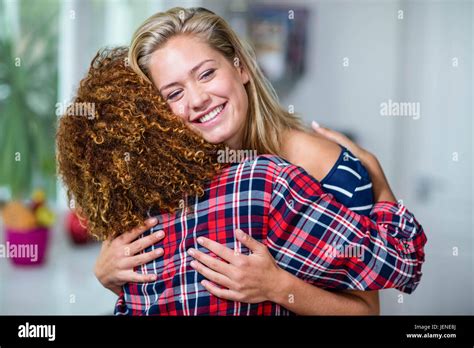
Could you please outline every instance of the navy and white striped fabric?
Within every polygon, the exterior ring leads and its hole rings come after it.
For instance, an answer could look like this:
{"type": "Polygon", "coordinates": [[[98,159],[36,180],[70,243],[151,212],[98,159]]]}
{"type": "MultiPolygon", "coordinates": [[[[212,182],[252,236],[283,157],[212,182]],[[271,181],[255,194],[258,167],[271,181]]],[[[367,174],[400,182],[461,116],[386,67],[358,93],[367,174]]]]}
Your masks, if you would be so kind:
{"type": "Polygon", "coordinates": [[[331,193],[336,200],[358,214],[368,216],[374,204],[371,179],[366,169],[362,164],[359,159],[354,156],[349,150],[341,146],[342,150],[340,155],[337,161],[328,174],[320,182],[326,192],[331,193]]]}

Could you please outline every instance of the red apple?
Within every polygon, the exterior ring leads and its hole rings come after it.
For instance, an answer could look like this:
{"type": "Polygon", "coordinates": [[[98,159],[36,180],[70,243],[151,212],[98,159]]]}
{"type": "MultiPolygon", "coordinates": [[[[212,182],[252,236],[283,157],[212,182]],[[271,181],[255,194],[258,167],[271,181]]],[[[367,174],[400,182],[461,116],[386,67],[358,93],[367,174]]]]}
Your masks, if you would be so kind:
{"type": "Polygon", "coordinates": [[[90,239],[88,234],[86,225],[85,221],[82,221],[82,225],[80,218],[73,212],[69,212],[67,216],[66,223],[66,227],[72,239],[75,244],[83,244],[87,243],[90,239]]]}

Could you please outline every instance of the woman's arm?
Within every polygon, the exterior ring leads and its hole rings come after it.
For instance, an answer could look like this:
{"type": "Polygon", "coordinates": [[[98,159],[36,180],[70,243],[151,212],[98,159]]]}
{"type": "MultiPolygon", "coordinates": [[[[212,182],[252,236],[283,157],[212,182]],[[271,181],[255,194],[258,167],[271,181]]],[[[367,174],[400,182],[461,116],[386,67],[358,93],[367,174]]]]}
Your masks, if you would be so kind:
{"type": "Polygon", "coordinates": [[[140,252],[164,238],[164,231],[158,231],[146,237],[138,239],[137,238],[147,230],[156,225],[156,218],[147,219],[144,226],[138,227],[111,240],[103,241],[101,250],[96,262],[94,270],[95,276],[104,287],[119,295],[124,284],[130,282],[150,282],[156,280],[156,274],[138,274],[133,268],[145,264],[163,255],[163,249],[161,248],[142,254],[140,252]]]}
{"type": "Polygon", "coordinates": [[[378,291],[341,291],[333,292],[319,288],[303,281],[290,273],[283,270],[280,276],[280,284],[270,296],[270,301],[274,302],[299,315],[380,315],[380,307],[378,291]]]}
{"type": "MultiPolygon", "coordinates": [[[[386,201],[375,203],[368,216],[360,215],[341,204],[331,195],[324,192],[319,183],[302,168],[276,160],[272,169],[273,176],[268,216],[268,232],[265,242],[278,264],[300,278],[323,288],[346,290],[378,290],[388,288],[395,288],[410,294],[418,285],[422,275],[421,270],[424,259],[424,247],[427,239],[422,227],[412,213],[404,205],[386,201]]],[[[390,190],[386,182],[384,187],[375,187],[374,197],[388,197],[390,190]]],[[[384,180],[377,180],[382,184],[384,180]]]]}

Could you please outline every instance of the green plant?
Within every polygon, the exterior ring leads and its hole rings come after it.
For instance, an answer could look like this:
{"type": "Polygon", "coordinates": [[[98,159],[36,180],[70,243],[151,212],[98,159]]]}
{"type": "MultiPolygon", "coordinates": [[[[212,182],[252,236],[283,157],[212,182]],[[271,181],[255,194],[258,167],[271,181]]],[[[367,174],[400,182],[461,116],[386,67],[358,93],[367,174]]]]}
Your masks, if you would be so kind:
{"type": "Polygon", "coordinates": [[[6,27],[8,22],[6,11],[0,10],[0,22],[5,27],[0,30],[0,186],[7,186],[14,198],[24,198],[30,195],[33,186],[42,186],[49,196],[55,193],[55,168],[54,139],[56,119],[55,108],[57,97],[57,10],[51,6],[46,10],[33,13],[38,10],[32,8],[33,2],[20,2],[21,24],[22,34],[14,33],[6,27]]]}

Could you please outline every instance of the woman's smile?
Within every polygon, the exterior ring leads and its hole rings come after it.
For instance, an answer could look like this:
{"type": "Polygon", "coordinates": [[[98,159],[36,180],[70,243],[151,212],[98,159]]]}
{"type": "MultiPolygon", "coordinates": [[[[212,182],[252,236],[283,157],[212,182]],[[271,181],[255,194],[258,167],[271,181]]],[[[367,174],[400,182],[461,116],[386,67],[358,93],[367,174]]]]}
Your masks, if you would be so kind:
{"type": "Polygon", "coordinates": [[[209,109],[211,110],[197,115],[191,122],[196,126],[200,128],[210,127],[221,121],[225,115],[224,114],[227,109],[227,102],[219,105],[209,109]]]}

